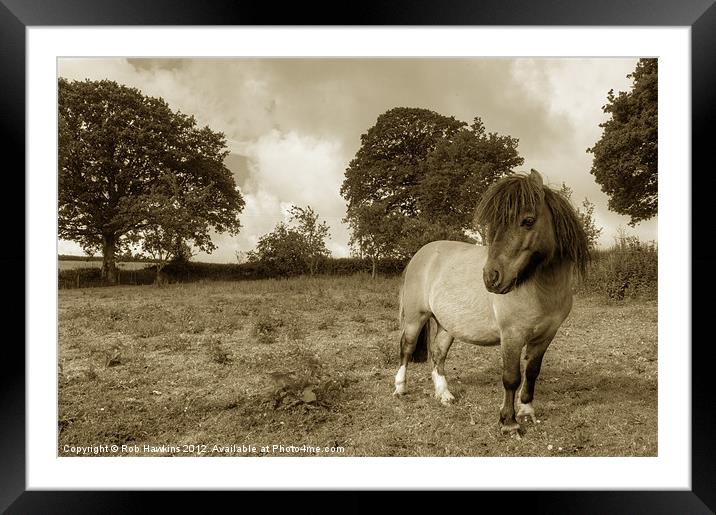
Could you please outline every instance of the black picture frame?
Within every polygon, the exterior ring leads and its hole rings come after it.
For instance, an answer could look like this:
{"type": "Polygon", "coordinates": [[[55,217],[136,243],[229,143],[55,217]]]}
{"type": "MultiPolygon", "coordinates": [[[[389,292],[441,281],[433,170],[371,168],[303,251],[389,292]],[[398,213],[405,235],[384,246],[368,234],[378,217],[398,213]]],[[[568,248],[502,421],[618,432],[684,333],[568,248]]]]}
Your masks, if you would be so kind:
{"type": "MultiPolygon", "coordinates": [[[[372,25],[629,26],[689,26],[691,30],[692,114],[692,228],[691,269],[678,270],[692,286],[692,335],[685,334],[683,342],[662,342],[677,345],[692,343],[692,489],[688,491],[587,491],[473,492],[485,509],[494,502],[504,510],[540,513],[712,513],[716,508],[716,441],[710,434],[715,422],[711,367],[712,332],[707,324],[713,316],[709,296],[716,286],[711,268],[716,262],[715,247],[698,243],[697,234],[713,234],[708,210],[716,181],[708,171],[713,159],[709,151],[708,128],[716,119],[716,0],[609,0],[535,1],[501,0],[428,2],[424,0],[405,0],[341,5],[335,2],[290,3],[279,7],[268,2],[159,0],[0,0],[0,90],[0,118],[2,155],[16,165],[3,167],[6,191],[25,192],[25,144],[25,29],[32,26],[209,25],[372,25]]],[[[25,474],[25,353],[19,338],[5,338],[0,386],[0,509],[10,513],[141,513],[155,510],[151,504],[160,500],[163,509],[201,507],[204,512],[219,495],[223,503],[240,494],[243,507],[271,496],[272,506],[283,497],[275,493],[241,492],[132,492],[26,491],[25,474]]],[[[24,309],[26,268],[25,261],[25,225],[16,223],[18,212],[25,213],[24,195],[13,194],[22,207],[5,200],[2,204],[6,241],[11,242],[1,259],[4,269],[13,270],[4,281],[12,300],[5,308],[6,327],[18,326],[24,309]]],[[[307,504],[292,502],[292,510],[304,505],[308,511],[364,511],[376,507],[359,492],[350,492],[347,497],[325,492],[307,504]]],[[[411,509],[413,503],[426,507],[431,501],[448,510],[462,499],[418,492],[391,502],[381,499],[381,509],[411,509]]],[[[18,330],[24,342],[24,323],[18,330]]],[[[690,171],[683,170],[686,181],[690,171]]]]}

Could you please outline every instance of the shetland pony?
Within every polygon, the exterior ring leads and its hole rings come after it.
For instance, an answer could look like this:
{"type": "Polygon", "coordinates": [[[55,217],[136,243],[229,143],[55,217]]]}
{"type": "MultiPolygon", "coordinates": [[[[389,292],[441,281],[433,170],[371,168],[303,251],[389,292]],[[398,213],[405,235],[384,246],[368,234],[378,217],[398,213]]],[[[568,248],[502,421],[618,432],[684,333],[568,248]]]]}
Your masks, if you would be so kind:
{"type": "Polygon", "coordinates": [[[487,247],[452,241],[434,241],[419,249],[405,268],[400,294],[400,367],[395,377],[395,396],[401,396],[406,390],[406,371],[409,361],[425,361],[430,356],[436,398],[445,405],[454,401],[445,376],[445,359],[455,338],[480,346],[501,345],[504,397],[499,417],[502,434],[519,432],[518,419],[535,421],[533,397],[544,354],[572,307],[572,283],[575,276],[584,272],[589,257],[587,239],[574,209],[565,197],[545,185],[539,173],[533,169],[529,175],[517,174],[500,179],[486,191],[476,210],[476,223],[485,229],[487,247]],[[520,364],[523,347],[525,363],[522,372],[520,364]]]}

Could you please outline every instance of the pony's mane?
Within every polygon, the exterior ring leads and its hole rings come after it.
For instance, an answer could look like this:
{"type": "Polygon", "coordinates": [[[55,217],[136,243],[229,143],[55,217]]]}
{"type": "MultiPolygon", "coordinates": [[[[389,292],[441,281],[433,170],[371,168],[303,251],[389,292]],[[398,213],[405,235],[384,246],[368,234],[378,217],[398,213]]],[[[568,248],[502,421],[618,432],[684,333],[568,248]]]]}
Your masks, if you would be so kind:
{"type": "Polygon", "coordinates": [[[545,201],[552,214],[556,245],[556,250],[555,254],[559,259],[573,261],[580,275],[584,276],[590,257],[588,241],[581,222],[574,208],[566,197],[560,193],[548,187],[544,187],[545,195],[545,201]]]}
{"type": "Polygon", "coordinates": [[[514,174],[498,180],[484,193],[476,211],[475,223],[486,229],[488,244],[493,240],[498,230],[518,223],[518,218],[527,211],[535,212],[540,203],[544,201],[552,214],[556,245],[553,259],[568,260],[574,263],[579,273],[584,275],[589,258],[588,242],[577,214],[570,201],[559,192],[546,186],[541,186],[524,174],[514,174]]]}
{"type": "Polygon", "coordinates": [[[526,176],[522,174],[515,174],[503,178],[492,184],[483,195],[476,211],[475,220],[477,224],[486,228],[488,241],[492,241],[498,229],[516,224],[520,215],[526,211],[535,211],[544,198],[544,189],[526,176]]]}

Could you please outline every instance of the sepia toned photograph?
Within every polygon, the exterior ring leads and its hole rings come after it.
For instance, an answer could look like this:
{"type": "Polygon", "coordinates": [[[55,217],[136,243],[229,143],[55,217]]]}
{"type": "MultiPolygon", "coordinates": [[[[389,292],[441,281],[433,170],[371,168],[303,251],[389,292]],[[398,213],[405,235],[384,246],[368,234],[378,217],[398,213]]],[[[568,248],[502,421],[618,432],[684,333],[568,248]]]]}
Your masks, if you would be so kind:
{"type": "Polygon", "coordinates": [[[120,456],[543,457],[658,457],[657,385],[658,59],[628,58],[61,58],[57,60],[58,455],[64,457],[120,456]]]}

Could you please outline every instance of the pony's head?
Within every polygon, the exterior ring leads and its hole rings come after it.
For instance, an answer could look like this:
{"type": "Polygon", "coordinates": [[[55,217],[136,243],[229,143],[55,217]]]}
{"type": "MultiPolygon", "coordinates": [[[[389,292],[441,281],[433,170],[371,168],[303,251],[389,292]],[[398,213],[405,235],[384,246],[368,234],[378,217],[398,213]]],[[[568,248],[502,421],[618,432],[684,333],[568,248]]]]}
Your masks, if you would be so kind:
{"type": "Polygon", "coordinates": [[[558,260],[574,262],[580,272],[584,271],[588,258],[588,246],[585,234],[574,209],[564,196],[544,185],[541,175],[533,169],[529,175],[516,174],[500,179],[485,192],[476,211],[476,223],[484,229],[489,247],[487,261],[483,269],[483,280],[488,291],[500,294],[507,293],[526,280],[540,267],[558,260]]]}

